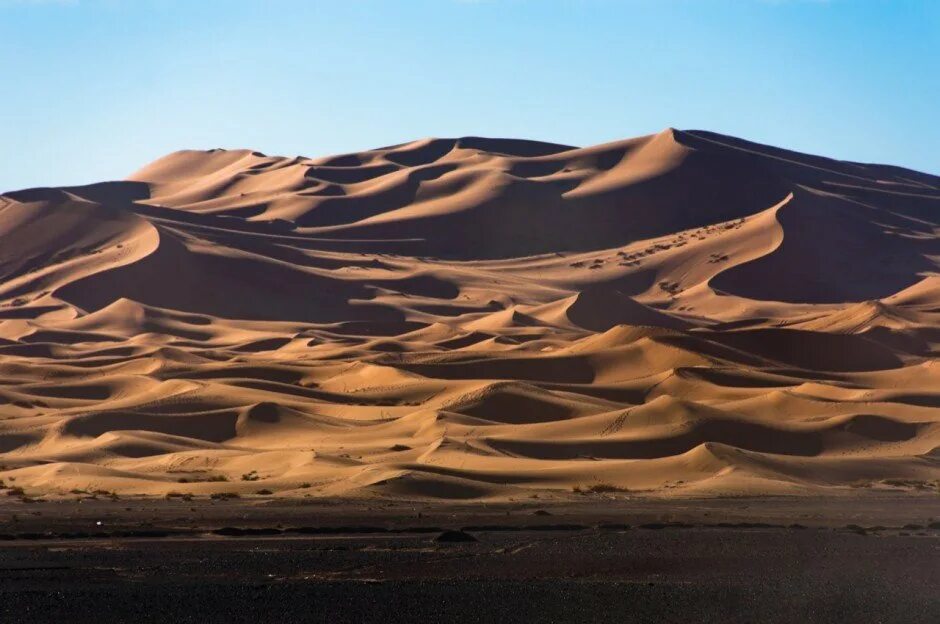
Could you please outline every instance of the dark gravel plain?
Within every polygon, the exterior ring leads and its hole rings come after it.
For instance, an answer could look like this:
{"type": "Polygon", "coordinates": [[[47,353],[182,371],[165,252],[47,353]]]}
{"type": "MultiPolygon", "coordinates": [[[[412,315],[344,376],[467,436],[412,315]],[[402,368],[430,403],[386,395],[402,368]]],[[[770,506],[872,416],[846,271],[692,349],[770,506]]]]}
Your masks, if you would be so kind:
{"type": "Polygon", "coordinates": [[[0,622],[827,622],[940,622],[940,501],[934,497],[875,495],[862,499],[725,499],[670,501],[610,499],[538,504],[441,506],[418,503],[227,501],[210,505],[203,501],[90,500],[28,504],[4,501],[0,506],[0,622]]]}

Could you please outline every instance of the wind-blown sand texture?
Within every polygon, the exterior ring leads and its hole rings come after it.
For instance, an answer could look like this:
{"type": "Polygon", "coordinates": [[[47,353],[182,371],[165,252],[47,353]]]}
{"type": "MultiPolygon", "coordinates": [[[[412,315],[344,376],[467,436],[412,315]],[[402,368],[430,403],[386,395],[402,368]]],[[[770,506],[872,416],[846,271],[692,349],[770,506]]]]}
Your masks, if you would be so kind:
{"type": "Polygon", "coordinates": [[[123,181],[54,189],[32,189],[0,195],[0,479],[35,496],[101,490],[123,494],[342,496],[460,499],[503,499],[623,490],[659,495],[851,492],[853,487],[937,489],[940,466],[940,178],[895,167],[843,162],[781,150],[709,132],[672,131],[583,149],[531,141],[475,138],[431,139],[354,154],[315,159],[271,157],[245,150],[183,151],[159,159],[123,181]]]}

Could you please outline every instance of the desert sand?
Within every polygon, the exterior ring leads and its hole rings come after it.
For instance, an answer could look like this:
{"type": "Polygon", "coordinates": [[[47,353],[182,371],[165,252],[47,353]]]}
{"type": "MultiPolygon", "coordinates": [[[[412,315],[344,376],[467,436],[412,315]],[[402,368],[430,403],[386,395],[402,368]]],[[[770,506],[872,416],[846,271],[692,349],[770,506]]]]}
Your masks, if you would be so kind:
{"type": "Polygon", "coordinates": [[[510,501],[629,493],[659,497],[791,494],[851,496],[862,491],[940,491],[940,178],[902,168],[829,160],[706,132],[668,129],[659,134],[585,148],[531,141],[476,138],[428,139],[364,152],[320,158],[270,156],[247,150],[182,151],[168,155],[123,180],[76,187],[30,189],[0,194],[0,478],[8,493],[37,499],[97,495],[289,497],[510,501]]]}

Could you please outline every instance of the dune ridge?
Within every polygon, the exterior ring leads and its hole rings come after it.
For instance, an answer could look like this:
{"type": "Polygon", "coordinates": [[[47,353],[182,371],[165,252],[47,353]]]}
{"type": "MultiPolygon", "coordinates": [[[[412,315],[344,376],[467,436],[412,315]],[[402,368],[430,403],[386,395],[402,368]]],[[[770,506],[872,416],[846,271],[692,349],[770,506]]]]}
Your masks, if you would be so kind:
{"type": "Polygon", "coordinates": [[[891,166],[834,161],[702,131],[666,130],[658,134],[585,148],[533,141],[488,138],[428,139],[363,152],[318,158],[269,156],[250,150],[181,151],[161,158],[123,180],[78,187],[30,189],[0,194],[0,482],[35,496],[71,496],[103,491],[126,495],[336,496],[486,500],[632,493],[657,496],[833,492],[847,494],[873,489],[940,490],[940,178],[891,166]]]}

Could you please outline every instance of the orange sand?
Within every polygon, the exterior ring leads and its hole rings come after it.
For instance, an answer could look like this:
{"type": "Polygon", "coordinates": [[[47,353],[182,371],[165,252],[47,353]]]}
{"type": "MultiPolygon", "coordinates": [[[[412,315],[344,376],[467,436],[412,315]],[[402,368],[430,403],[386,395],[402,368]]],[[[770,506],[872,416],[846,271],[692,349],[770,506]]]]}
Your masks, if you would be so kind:
{"type": "Polygon", "coordinates": [[[852,487],[940,489],[940,178],[899,168],[828,160],[705,132],[668,130],[656,135],[582,149],[529,141],[474,138],[427,140],[360,153],[316,159],[271,157],[245,150],[186,151],[168,155],[121,182],[6,193],[0,203],[0,479],[37,497],[96,490],[141,495],[236,493],[244,495],[499,499],[572,495],[573,491],[628,490],[652,495],[847,492],[852,487]]]}

